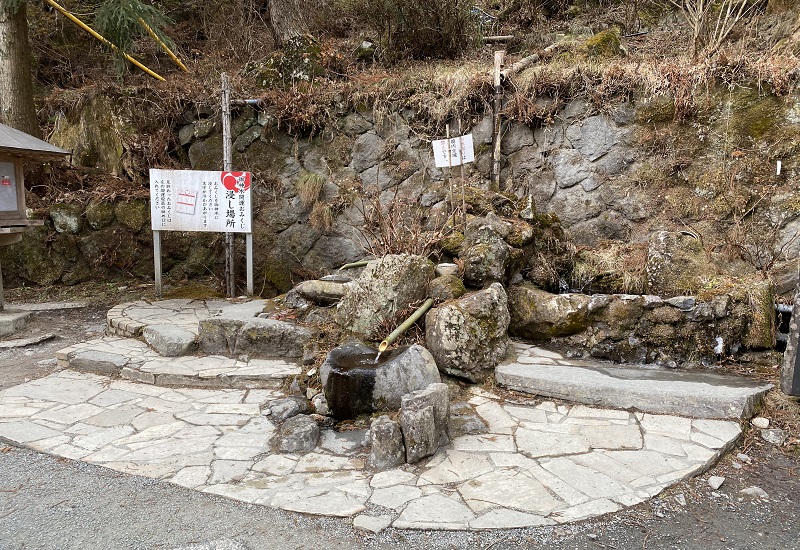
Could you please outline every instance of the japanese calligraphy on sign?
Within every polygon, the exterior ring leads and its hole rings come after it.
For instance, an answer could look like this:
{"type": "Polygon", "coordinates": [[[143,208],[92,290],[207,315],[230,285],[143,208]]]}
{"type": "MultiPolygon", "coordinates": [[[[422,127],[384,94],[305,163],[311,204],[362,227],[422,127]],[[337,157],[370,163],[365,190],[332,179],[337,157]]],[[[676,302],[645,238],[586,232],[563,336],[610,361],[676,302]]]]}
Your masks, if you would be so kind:
{"type": "Polygon", "coordinates": [[[449,139],[431,141],[434,153],[435,166],[440,167],[457,166],[468,163],[474,162],[474,150],[472,133],[449,139]]]}
{"type": "Polygon", "coordinates": [[[160,230],[251,233],[251,174],[247,172],[230,172],[150,169],[150,187],[152,230],[160,230]]]}

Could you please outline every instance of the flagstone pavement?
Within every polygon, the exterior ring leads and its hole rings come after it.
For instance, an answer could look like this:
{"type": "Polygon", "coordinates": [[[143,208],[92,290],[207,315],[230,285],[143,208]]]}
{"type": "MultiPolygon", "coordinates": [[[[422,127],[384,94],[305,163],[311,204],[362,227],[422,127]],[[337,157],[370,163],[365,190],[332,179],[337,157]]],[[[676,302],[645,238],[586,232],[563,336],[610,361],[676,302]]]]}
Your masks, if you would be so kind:
{"type": "Polygon", "coordinates": [[[155,386],[67,369],[0,392],[0,439],[36,450],[243,501],[302,513],[353,518],[356,527],[377,531],[389,526],[402,529],[488,529],[548,525],[570,522],[605,514],[642,502],[683,479],[703,473],[741,434],[738,422],[565,405],[533,398],[512,401],[473,387],[469,402],[488,426],[488,433],[456,437],[433,457],[420,463],[375,473],[364,468],[366,430],[323,429],[317,448],[306,454],[283,454],[272,451],[268,442],[277,429],[269,414],[272,401],[286,396],[278,389],[209,389],[155,386]]]}

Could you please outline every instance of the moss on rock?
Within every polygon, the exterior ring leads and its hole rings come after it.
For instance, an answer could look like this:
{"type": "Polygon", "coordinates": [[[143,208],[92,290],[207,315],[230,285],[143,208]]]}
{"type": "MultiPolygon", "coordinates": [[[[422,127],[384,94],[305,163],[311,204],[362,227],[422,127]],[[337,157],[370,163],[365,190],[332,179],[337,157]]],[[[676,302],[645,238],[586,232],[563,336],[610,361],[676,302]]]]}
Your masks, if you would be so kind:
{"type": "Polygon", "coordinates": [[[142,199],[135,199],[133,200],[121,202],[116,205],[114,211],[116,218],[120,224],[129,229],[135,233],[140,231],[150,220],[150,212],[148,202],[142,199]]]}

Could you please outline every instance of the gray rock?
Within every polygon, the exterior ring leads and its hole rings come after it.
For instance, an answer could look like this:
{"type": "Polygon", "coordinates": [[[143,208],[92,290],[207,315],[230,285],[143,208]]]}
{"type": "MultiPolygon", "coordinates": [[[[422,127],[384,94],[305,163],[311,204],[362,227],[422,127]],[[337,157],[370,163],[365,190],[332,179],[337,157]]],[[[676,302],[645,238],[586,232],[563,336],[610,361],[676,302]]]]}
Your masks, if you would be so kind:
{"type": "Polygon", "coordinates": [[[543,209],[556,214],[565,228],[569,228],[577,224],[594,218],[607,211],[608,207],[598,193],[587,192],[581,185],[575,185],[567,189],[559,188],[543,209]]]}
{"type": "Polygon", "coordinates": [[[69,363],[70,367],[78,371],[89,372],[105,375],[118,375],[124,367],[128,364],[128,360],[124,355],[106,352],[90,350],[84,350],[75,352],[69,356],[69,363]]]}
{"type": "Polygon", "coordinates": [[[370,429],[370,437],[371,449],[367,461],[367,465],[374,470],[384,470],[404,464],[406,456],[400,424],[383,415],[372,421],[370,429]]]}
{"type": "Polygon", "coordinates": [[[184,125],[179,131],[178,136],[179,145],[186,146],[192,143],[195,137],[195,131],[194,124],[184,125]]]}
{"type": "Polygon", "coordinates": [[[272,319],[228,317],[213,317],[200,321],[199,346],[207,354],[232,356],[247,355],[252,358],[280,358],[297,359],[303,356],[303,349],[315,333],[306,327],[272,319]]]}
{"type": "Polygon", "coordinates": [[[778,446],[782,446],[785,442],[787,438],[787,433],[781,429],[774,428],[770,429],[762,429],[760,433],[761,438],[765,441],[771,444],[778,446]]]}
{"type": "Polygon", "coordinates": [[[488,427],[484,421],[475,413],[456,416],[450,416],[448,422],[448,431],[451,437],[455,438],[466,435],[488,433],[488,427]]]}
{"type": "Polygon", "coordinates": [[[385,142],[375,132],[367,132],[358,137],[353,145],[350,167],[357,172],[360,173],[376,165],[383,156],[385,152],[385,142]]]}
{"type": "Polygon", "coordinates": [[[358,343],[349,343],[332,350],[320,368],[320,378],[331,413],[338,419],[354,418],[359,415],[381,410],[399,409],[404,395],[414,391],[423,389],[434,383],[440,382],[439,370],[430,352],[422,346],[415,345],[386,352],[378,364],[373,363],[377,353],[375,349],[358,343]]]}
{"type": "Polygon", "coordinates": [[[295,324],[277,320],[256,318],[242,324],[241,328],[236,340],[234,355],[246,354],[251,357],[266,358],[285,358],[294,359],[301,358],[305,347],[315,334],[310,329],[295,324]]]}
{"type": "Polygon", "coordinates": [[[308,280],[296,285],[295,290],[309,300],[317,304],[324,305],[331,305],[339,302],[343,298],[348,288],[343,284],[339,282],[316,280],[308,280]]]}
{"type": "Polygon", "coordinates": [[[696,303],[696,298],[692,296],[678,296],[670,298],[663,300],[672,306],[684,311],[690,311],[695,307],[696,303]]]}
{"type": "Polygon", "coordinates": [[[753,459],[749,456],[743,453],[738,453],[737,455],[737,459],[742,462],[746,464],[751,464],[753,459]]]}
{"type": "Polygon", "coordinates": [[[492,143],[493,135],[493,123],[491,114],[483,117],[479,123],[474,127],[472,128],[471,132],[473,136],[473,141],[476,145],[492,143]]]}
{"type": "Polygon", "coordinates": [[[467,292],[463,282],[459,277],[451,275],[436,277],[430,284],[428,293],[430,298],[434,299],[436,303],[440,303],[459,298],[467,292]]]}
{"type": "MultiPolygon", "coordinates": [[[[293,289],[286,293],[283,303],[287,307],[303,312],[314,306],[308,299],[295,289],[293,289]]],[[[269,318],[270,314],[266,313],[262,313],[257,316],[260,318],[269,318]]]]}
{"type": "Polygon", "coordinates": [[[370,516],[363,514],[356,516],[353,520],[353,528],[374,533],[378,533],[389,527],[393,519],[392,516],[385,515],[377,516],[370,516]]]}
{"type": "Polygon", "coordinates": [[[355,136],[366,132],[372,129],[373,123],[365,118],[360,113],[349,113],[344,119],[342,123],[342,131],[349,136],[355,136]]]}
{"type": "Polygon", "coordinates": [[[353,282],[353,288],[337,305],[336,320],[338,324],[352,333],[368,339],[378,339],[383,337],[382,328],[386,323],[396,321],[397,312],[426,297],[428,284],[433,278],[435,265],[424,257],[405,254],[385,256],[379,260],[370,262],[357,281],[353,282]]]}
{"type": "Polygon", "coordinates": [[[508,343],[509,314],[506,293],[502,285],[494,282],[489,288],[473,293],[429,311],[426,317],[426,342],[440,370],[476,382],[481,382],[492,373],[493,369],[505,355],[508,343]]]}
{"type": "Polygon", "coordinates": [[[488,282],[502,282],[506,280],[507,274],[511,261],[511,248],[503,239],[510,233],[510,225],[493,215],[471,220],[467,225],[463,242],[461,248],[460,258],[464,263],[464,280],[466,284],[477,287],[481,287],[488,282]]]}
{"type": "Polygon", "coordinates": [[[262,130],[261,126],[256,125],[247,129],[236,138],[233,144],[233,149],[238,152],[241,153],[245,152],[248,147],[255,141],[260,138],[262,134],[262,130]]]}
{"type": "Polygon", "coordinates": [[[195,131],[195,136],[199,139],[205,138],[211,134],[215,130],[216,126],[216,120],[213,118],[207,118],[196,121],[194,125],[195,131]]]}
{"type": "Polygon", "coordinates": [[[428,385],[425,389],[412,392],[402,397],[401,410],[420,410],[426,407],[432,407],[434,415],[434,421],[436,432],[438,446],[447,445],[450,440],[448,434],[449,400],[449,393],[447,385],[443,383],[435,383],[428,385]]]}
{"type": "Polygon", "coordinates": [[[746,488],[739,491],[739,494],[753,498],[756,498],[762,500],[769,500],[769,494],[761,488],[757,486],[752,486],[746,488]]]}
{"type": "Polygon", "coordinates": [[[289,397],[276,400],[270,403],[271,415],[272,419],[277,422],[281,422],[295,416],[309,412],[308,401],[301,397],[289,397]]]}
{"type": "Polygon", "coordinates": [[[274,445],[276,449],[282,452],[294,452],[311,451],[316,447],[320,432],[319,426],[309,415],[297,415],[286,421],[280,428],[274,439],[274,445]]]}
{"type": "Polygon", "coordinates": [[[770,420],[766,418],[762,417],[756,417],[751,420],[751,425],[757,428],[761,429],[765,429],[769,428],[770,420]]]}
{"type": "Polygon", "coordinates": [[[591,161],[596,161],[611,151],[614,146],[620,141],[620,133],[616,128],[605,116],[595,115],[570,125],[566,133],[567,138],[575,149],[579,151],[591,161]]]}
{"type": "Polygon", "coordinates": [[[177,357],[190,354],[196,346],[197,336],[192,332],[178,326],[170,324],[163,324],[161,325],[149,325],[144,328],[143,332],[143,336],[148,345],[162,356],[169,357],[177,357]]]}
{"type": "Polygon", "coordinates": [[[50,216],[53,221],[54,229],[59,233],[67,233],[76,234],[80,233],[83,227],[82,209],[76,204],[53,204],[50,208],[49,212],[50,216]]]}
{"type": "Polygon", "coordinates": [[[528,283],[513,286],[509,291],[508,299],[511,321],[510,330],[513,335],[537,341],[546,340],[550,338],[575,334],[586,329],[590,322],[589,318],[590,304],[595,305],[599,310],[598,299],[582,294],[552,294],[536,288],[528,283]]]}
{"type": "Polygon", "coordinates": [[[400,417],[400,424],[406,451],[406,462],[415,463],[436,453],[437,447],[437,436],[433,406],[427,406],[417,410],[401,410],[400,417]]]}
{"type": "Polygon", "coordinates": [[[726,478],[719,476],[710,476],[708,479],[708,484],[712,490],[718,490],[723,484],[726,478]]]}
{"type": "Polygon", "coordinates": [[[326,416],[330,413],[326,398],[323,393],[318,393],[312,398],[311,402],[315,412],[320,415],[326,416]]]}
{"type": "Polygon", "coordinates": [[[568,188],[580,184],[587,191],[591,191],[599,186],[599,182],[595,169],[586,157],[576,150],[570,149],[564,149],[557,152],[552,156],[551,161],[556,182],[559,188],[568,188]]]}
{"type": "Polygon", "coordinates": [[[529,147],[534,145],[534,132],[528,125],[520,123],[512,123],[507,129],[502,139],[501,148],[502,154],[507,155],[511,154],[525,147],[529,147]]]}

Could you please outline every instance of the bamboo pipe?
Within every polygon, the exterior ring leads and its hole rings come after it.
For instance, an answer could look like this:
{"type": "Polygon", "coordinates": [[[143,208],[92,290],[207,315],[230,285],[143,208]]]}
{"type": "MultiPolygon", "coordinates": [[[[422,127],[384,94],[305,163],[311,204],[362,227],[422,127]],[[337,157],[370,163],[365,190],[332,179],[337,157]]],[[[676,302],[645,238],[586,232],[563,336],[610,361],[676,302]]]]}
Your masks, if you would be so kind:
{"type": "Polygon", "coordinates": [[[419,308],[381,342],[378,349],[381,354],[417,321],[430,309],[434,302],[434,298],[428,298],[419,308]]]}
{"type": "Polygon", "coordinates": [[[357,262],[349,263],[344,265],[339,268],[340,271],[343,270],[361,267],[368,265],[368,261],[359,261],[357,262]]]}
{"type": "Polygon", "coordinates": [[[185,72],[189,72],[188,68],[182,62],[171,50],[157,35],[149,25],[140,17],[138,19],[139,22],[148,33],[158,44],[162,49],[173,61],[180,68],[185,72]]]}
{"type": "Polygon", "coordinates": [[[53,0],[46,0],[44,1],[57,10],[74,23],[98,40],[112,48],[113,50],[118,51],[122,54],[124,58],[151,76],[163,82],[165,79],[126,53],[122,51],[116,46],[79,19],[53,0]]]}

